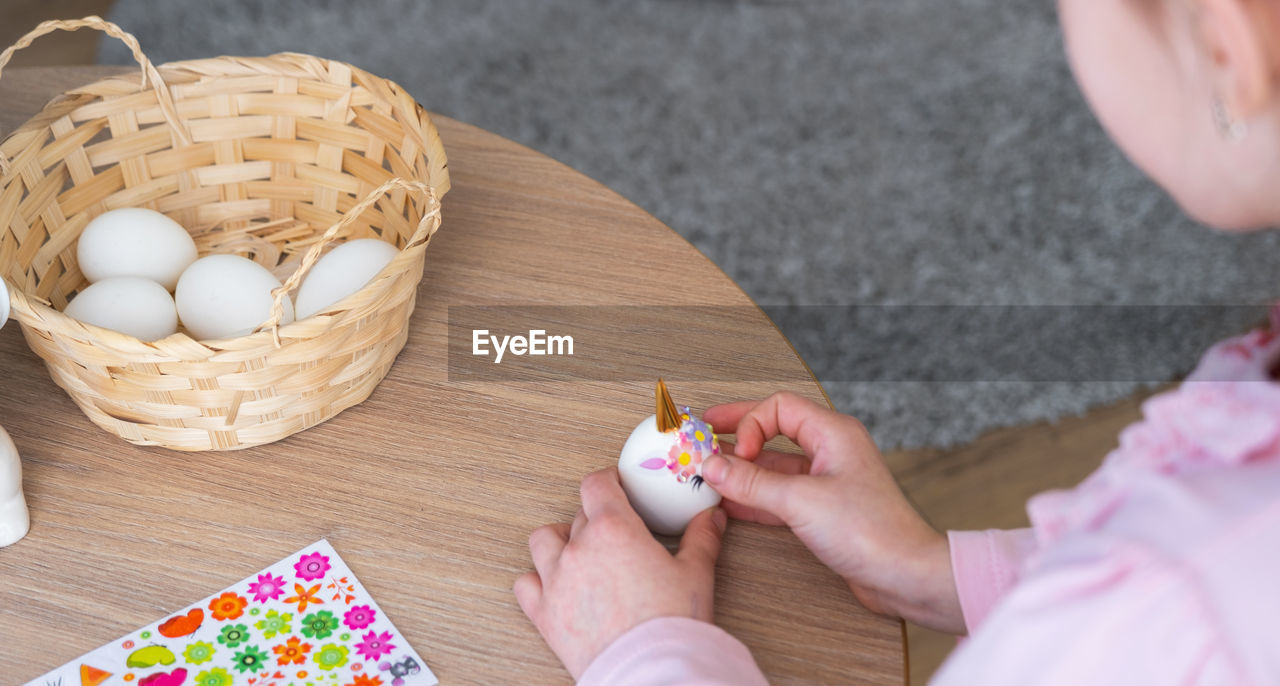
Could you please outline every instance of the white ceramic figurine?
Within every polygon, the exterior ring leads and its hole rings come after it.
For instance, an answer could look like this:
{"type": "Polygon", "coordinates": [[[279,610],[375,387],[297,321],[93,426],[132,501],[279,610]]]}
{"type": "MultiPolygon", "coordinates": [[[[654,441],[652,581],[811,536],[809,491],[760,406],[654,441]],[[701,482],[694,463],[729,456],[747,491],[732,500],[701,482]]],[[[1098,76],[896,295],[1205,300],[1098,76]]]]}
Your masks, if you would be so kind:
{"type": "Polygon", "coordinates": [[[706,457],[719,452],[718,440],[708,424],[693,416],[688,406],[677,411],[663,382],[659,379],[656,393],[657,413],[643,420],[633,431],[622,449],[618,466],[621,482],[630,502],[652,532],[664,535],[680,535],[699,512],[719,504],[721,496],[702,480],[701,466],[706,457]]]}
{"type": "MultiPolygon", "coordinates": [[[[21,462],[15,447],[7,432],[0,426],[0,548],[16,542],[25,536],[29,529],[29,515],[22,489],[21,462]]],[[[4,281],[0,279],[0,328],[6,323],[9,312],[9,295],[4,281]]]]}

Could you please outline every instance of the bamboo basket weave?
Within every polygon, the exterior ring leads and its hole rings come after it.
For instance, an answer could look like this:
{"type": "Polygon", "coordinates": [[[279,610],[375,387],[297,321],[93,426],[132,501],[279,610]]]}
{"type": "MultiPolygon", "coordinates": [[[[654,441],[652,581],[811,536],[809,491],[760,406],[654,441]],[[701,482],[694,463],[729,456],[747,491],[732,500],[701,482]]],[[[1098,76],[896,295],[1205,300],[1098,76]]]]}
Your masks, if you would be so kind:
{"type": "Polygon", "coordinates": [[[125,42],[142,68],[141,73],[105,79],[63,94],[0,143],[0,272],[10,292],[12,315],[54,379],[94,423],[131,442],[188,451],[238,449],[275,441],[324,421],[370,396],[404,345],[428,243],[441,223],[439,198],[450,188],[445,155],[437,132],[424,109],[396,84],[343,63],[300,54],[206,59],[152,66],[132,36],[98,17],[44,23],[0,54],[0,71],[15,51],[53,30],[97,29],[125,42]],[[232,253],[251,258],[282,278],[272,317],[252,334],[232,339],[196,341],[183,332],[152,343],[73,320],[60,311],[88,283],[76,263],[76,240],[89,220],[108,209],[140,206],[164,212],[189,230],[201,254],[232,253]],[[295,289],[326,247],[356,238],[379,238],[400,248],[392,262],[362,290],[306,320],[279,326],[283,298],[295,289]]]}

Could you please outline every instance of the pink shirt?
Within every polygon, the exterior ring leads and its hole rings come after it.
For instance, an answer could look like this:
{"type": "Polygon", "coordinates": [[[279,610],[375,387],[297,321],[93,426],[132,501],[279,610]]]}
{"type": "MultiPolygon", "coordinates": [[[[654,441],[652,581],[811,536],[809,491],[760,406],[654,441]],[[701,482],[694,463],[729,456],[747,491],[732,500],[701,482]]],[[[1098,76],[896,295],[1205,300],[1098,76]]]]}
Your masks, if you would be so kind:
{"type": "MultiPolygon", "coordinates": [[[[953,569],[969,637],[951,656],[931,682],[937,686],[1087,684],[1280,685],[1280,386],[1268,372],[1280,358],[1280,337],[1263,330],[1212,347],[1186,384],[1145,402],[1142,421],[1126,429],[1102,467],[1074,489],[1040,494],[1027,503],[1032,528],[1013,531],[949,532],[953,569]]],[[[616,640],[591,666],[580,683],[638,686],[664,684],[766,684],[744,646],[718,628],[691,620],[668,618],[649,621],[616,640]]]]}

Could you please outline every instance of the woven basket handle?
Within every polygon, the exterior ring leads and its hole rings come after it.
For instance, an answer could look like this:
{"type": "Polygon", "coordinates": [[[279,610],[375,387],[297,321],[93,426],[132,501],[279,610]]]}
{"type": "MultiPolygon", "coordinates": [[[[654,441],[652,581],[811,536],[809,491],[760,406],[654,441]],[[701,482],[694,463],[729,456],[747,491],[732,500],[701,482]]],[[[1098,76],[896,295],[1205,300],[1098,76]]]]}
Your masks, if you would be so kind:
{"type": "Polygon", "coordinates": [[[428,201],[429,209],[420,220],[410,240],[406,243],[405,250],[429,240],[438,228],[441,220],[440,203],[435,189],[426,183],[395,177],[382,184],[344,214],[338,222],[329,227],[319,240],[309,248],[297,269],[281,286],[273,291],[274,299],[270,318],[260,326],[257,330],[271,329],[276,347],[281,347],[278,331],[284,312],[283,302],[288,293],[295,290],[320,256],[323,249],[345,228],[356,221],[370,207],[389,191],[395,188],[422,194],[428,201]]]}
{"type": "MultiPolygon", "coordinates": [[[[161,112],[182,145],[190,145],[193,140],[178,116],[169,90],[158,71],[142,51],[136,38],[116,25],[97,16],[89,16],[79,20],[52,20],[43,22],[0,53],[0,73],[16,52],[31,45],[35,39],[58,30],[75,31],[85,27],[99,30],[122,41],[129,48],[142,70],[143,78],[140,86],[145,89],[149,81],[156,94],[161,112]]],[[[0,176],[8,176],[10,164],[6,156],[0,151],[0,176]]]]}

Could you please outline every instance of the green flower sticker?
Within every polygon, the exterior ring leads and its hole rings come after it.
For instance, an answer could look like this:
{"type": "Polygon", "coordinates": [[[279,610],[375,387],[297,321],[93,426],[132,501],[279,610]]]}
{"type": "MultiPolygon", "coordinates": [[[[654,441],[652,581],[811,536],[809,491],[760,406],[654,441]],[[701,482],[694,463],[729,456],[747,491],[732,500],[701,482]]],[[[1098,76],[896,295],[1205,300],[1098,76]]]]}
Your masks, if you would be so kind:
{"type": "Polygon", "coordinates": [[[198,641],[187,646],[183,653],[185,660],[188,664],[193,664],[197,665],[211,660],[215,652],[214,646],[206,642],[198,641]]]}
{"type": "Polygon", "coordinates": [[[217,639],[218,642],[223,644],[229,648],[234,648],[250,639],[247,625],[240,624],[223,626],[217,639]]]}
{"type": "Polygon", "coordinates": [[[258,621],[255,625],[258,629],[262,631],[265,638],[269,639],[274,637],[278,634],[288,634],[292,632],[292,628],[290,624],[292,620],[292,614],[286,613],[282,615],[275,610],[269,610],[265,618],[258,621]]]}
{"type": "Polygon", "coordinates": [[[235,653],[234,658],[234,666],[237,671],[241,673],[250,672],[256,672],[263,668],[270,659],[267,653],[253,646],[246,646],[242,652],[235,653]]]}
{"type": "Polygon", "coordinates": [[[144,631],[140,633],[140,638],[144,640],[148,639],[152,636],[150,631],[144,631]]]}
{"type": "Polygon", "coordinates": [[[307,615],[303,618],[301,631],[305,637],[317,639],[327,638],[339,627],[339,620],[329,611],[325,610],[307,615]]]}
{"type": "Polygon", "coordinates": [[[334,644],[326,644],[313,656],[313,660],[321,670],[331,670],[344,665],[347,663],[349,650],[347,647],[334,644]]]}
{"type": "Polygon", "coordinates": [[[201,672],[195,677],[195,686],[233,686],[234,682],[233,678],[224,668],[215,668],[201,672]]]}
{"type": "Polygon", "coordinates": [[[258,608],[252,608],[248,611],[251,615],[256,616],[260,614],[260,609],[258,608]]]}

